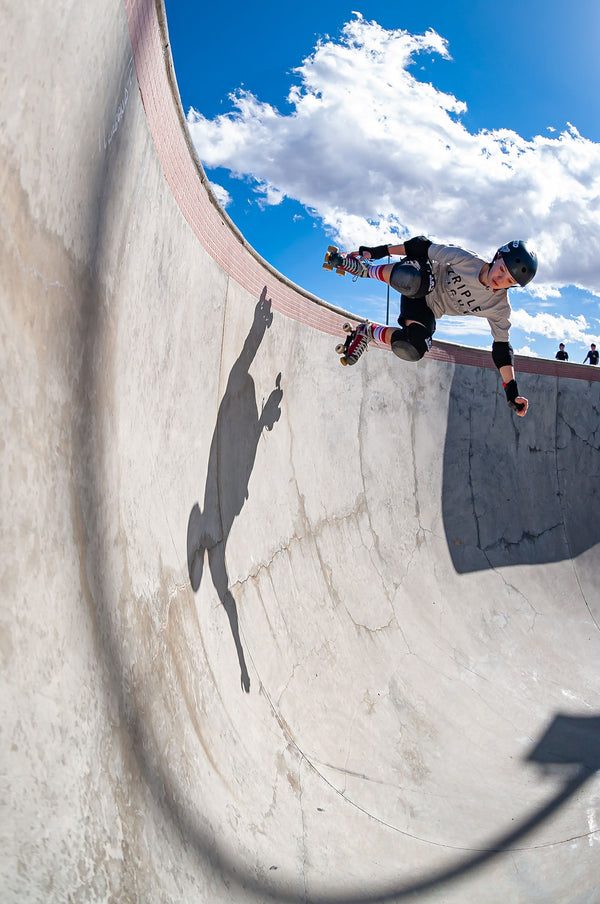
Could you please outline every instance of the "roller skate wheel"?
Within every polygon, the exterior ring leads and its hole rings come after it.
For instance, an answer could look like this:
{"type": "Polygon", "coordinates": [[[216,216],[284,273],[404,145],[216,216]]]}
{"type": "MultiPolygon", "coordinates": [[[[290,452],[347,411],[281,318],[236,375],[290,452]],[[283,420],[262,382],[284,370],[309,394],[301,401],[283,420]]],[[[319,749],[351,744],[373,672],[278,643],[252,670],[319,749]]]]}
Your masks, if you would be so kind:
{"type": "Polygon", "coordinates": [[[335,346],[335,351],[341,356],[344,352],[345,348],[345,344],[344,343],[340,343],[335,346]]]}
{"type": "Polygon", "coordinates": [[[346,357],[343,354],[340,358],[340,362],[343,366],[347,366],[348,365],[348,361],[346,357]]]}
{"type": "MultiPolygon", "coordinates": [[[[339,275],[345,276],[346,275],[346,271],[344,269],[340,268],[336,268],[336,273],[339,275]]],[[[329,269],[333,269],[331,266],[329,269]]]]}
{"type": "MultiPolygon", "coordinates": [[[[339,252],[337,246],[329,245],[321,268],[331,271],[333,270],[333,265],[329,263],[332,254],[339,252]]],[[[339,268],[336,272],[340,273],[339,268]]]]}
{"type": "Polygon", "coordinates": [[[346,321],[343,325],[342,330],[343,328],[344,332],[349,333],[353,332],[354,328],[352,324],[346,321]]]}

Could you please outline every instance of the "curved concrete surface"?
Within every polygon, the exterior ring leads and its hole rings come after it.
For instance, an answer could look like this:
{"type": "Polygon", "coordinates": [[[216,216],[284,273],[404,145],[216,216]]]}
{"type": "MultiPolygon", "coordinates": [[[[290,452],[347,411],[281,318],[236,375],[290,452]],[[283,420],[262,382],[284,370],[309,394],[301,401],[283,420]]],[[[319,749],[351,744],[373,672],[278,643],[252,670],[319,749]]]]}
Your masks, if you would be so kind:
{"type": "Polygon", "coordinates": [[[520,385],[532,404],[526,420],[512,417],[487,355],[441,344],[416,367],[375,348],[353,369],[341,369],[333,349],[343,315],[291,285],[251,251],[210,197],[186,139],[160,0],[10,3],[2,2],[1,257],[2,441],[2,844],[0,885],[3,902],[373,902],[598,902],[600,838],[600,600],[598,591],[600,374],[591,368],[521,359],[520,385]]]}

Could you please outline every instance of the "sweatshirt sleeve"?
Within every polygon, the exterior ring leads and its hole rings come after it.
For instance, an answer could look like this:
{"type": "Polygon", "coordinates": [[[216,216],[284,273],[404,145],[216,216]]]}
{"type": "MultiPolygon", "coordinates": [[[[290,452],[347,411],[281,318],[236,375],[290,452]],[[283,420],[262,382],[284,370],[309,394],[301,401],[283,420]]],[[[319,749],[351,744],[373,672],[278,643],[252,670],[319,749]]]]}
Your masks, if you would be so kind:
{"type": "Polygon", "coordinates": [[[494,341],[508,342],[511,324],[509,317],[510,307],[507,302],[505,311],[501,308],[496,312],[492,313],[487,317],[494,341]]]}

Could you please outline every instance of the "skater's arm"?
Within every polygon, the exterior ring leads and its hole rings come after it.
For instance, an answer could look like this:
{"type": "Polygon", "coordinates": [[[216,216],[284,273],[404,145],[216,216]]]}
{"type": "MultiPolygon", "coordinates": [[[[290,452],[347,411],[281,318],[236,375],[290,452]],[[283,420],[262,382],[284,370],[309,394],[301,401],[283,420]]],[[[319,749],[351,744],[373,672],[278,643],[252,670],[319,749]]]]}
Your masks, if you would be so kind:
{"type": "Polygon", "coordinates": [[[518,390],[515,371],[513,366],[507,365],[499,369],[509,406],[514,409],[519,416],[524,416],[528,407],[528,400],[518,394],[518,390]],[[523,408],[515,407],[523,405],[523,408]]]}
{"type": "Polygon", "coordinates": [[[519,394],[513,362],[513,349],[509,342],[505,342],[494,340],[492,347],[492,357],[502,379],[508,405],[511,409],[515,410],[518,416],[524,417],[528,409],[528,400],[519,394]]]}
{"type": "Polygon", "coordinates": [[[499,368],[499,372],[501,376],[504,384],[508,383],[512,380],[516,379],[515,371],[513,366],[507,365],[499,368]]]}
{"type": "Polygon", "coordinates": [[[515,376],[514,368],[507,366],[500,369],[500,373],[503,380],[503,386],[509,407],[514,410],[519,417],[524,417],[528,409],[528,400],[519,394],[515,376]]]}
{"type": "Polygon", "coordinates": [[[395,255],[403,257],[405,256],[405,248],[404,244],[398,244],[400,245],[388,246],[388,251],[390,255],[395,255]]]}
{"type": "Polygon", "coordinates": [[[352,256],[368,260],[379,260],[387,256],[399,254],[404,255],[404,245],[391,246],[387,245],[375,246],[367,246],[361,245],[358,251],[352,252],[352,256]]]}
{"type": "Polygon", "coordinates": [[[518,416],[523,417],[526,415],[528,408],[528,400],[519,394],[514,368],[511,366],[507,365],[498,369],[503,381],[503,386],[509,407],[515,411],[518,416]]]}
{"type": "Polygon", "coordinates": [[[368,246],[361,245],[358,252],[353,253],[355,256],[359,256],[364,259],[372,259],[376,260],[388,256],[414,257],[418,259],[427,259],[428,255],[428,250],[432,243],[425,236],[419,236],[409,239],[406,243],[394,245],[368,246]]]}

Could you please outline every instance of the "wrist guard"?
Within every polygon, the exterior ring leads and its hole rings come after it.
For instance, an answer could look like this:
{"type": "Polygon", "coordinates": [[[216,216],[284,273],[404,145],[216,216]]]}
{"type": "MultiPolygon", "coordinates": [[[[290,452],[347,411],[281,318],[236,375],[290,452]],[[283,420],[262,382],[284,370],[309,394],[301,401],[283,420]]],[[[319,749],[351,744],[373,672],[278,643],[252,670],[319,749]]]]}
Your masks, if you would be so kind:
{"type": "Polygon", "coordinates": [[[521,411],[524,407],[524,403],[517,403],[516,400],[519,395],[518,388],[516,380],[512,379],[507,383],[503,383],[508,405],[512,410],[521,411]]]}
{"type": "Polygon", "coordinates": [[[384,257],[389,256],[389,245],[374,246],[376,247],[362,246],[362,244],[359,248],[359,254],[362,256],[367,251],[370,255],[371,259],[376,260],[380,259],[384,257]]]}

